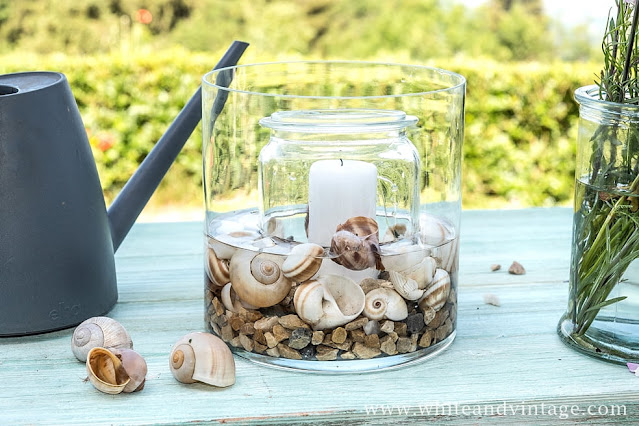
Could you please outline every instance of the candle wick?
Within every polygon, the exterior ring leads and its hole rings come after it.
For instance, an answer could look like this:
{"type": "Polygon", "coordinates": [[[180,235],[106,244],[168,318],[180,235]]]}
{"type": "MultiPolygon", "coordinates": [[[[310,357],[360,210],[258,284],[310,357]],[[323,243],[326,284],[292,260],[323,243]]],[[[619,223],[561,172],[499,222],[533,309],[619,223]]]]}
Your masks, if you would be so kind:
{"type": "Polygon", "coordinates": [[[343,165],[343,159],[340,159],[341,165],[342,167],[343,165]]]}

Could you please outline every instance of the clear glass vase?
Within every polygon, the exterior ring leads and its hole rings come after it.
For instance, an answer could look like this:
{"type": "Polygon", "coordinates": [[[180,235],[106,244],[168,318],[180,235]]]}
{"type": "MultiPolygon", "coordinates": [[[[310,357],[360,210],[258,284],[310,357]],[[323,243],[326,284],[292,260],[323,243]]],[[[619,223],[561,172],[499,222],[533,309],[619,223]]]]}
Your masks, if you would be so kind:
{"type": "Polygon", "coordinates": [[[464,124],[465,79],[460,75],[439,69],[379,63],[343,62],[289,62],[239,66],[208,73],[203,80],[203,124],[204,184],[206,210],[205,235],[205,323],[208,330],[220,336],[238,355],[269,366],[326,372],[366,371],[396,366],[433,355],[448,346],[456,336],[458,247],[461,205],[461,152],[464,124]]]}
{"type": "Polygon", "coordinates": [[[624,363],[639,360],[639,247],[639,107],[600,100],[598,86],[587,86],[576,90],[575,97],[580,106],[575,189],[575,204],[568,308],[558,324],[558,334],[567,345],[591,356],[613,362],[624,363]]]}

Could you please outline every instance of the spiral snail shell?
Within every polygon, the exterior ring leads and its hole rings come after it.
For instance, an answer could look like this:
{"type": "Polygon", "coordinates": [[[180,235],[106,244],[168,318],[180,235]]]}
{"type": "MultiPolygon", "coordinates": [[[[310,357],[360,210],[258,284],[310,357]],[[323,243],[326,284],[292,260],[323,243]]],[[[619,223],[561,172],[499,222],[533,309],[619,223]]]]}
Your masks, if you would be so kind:
{"type": "Polygon", "coordinates": [[[133,345],[130,335],[120,323],[108,317],[92,317],[79,324],[74,331],[72,338],[72,352],[79,361],[86,362],[88,354],[90,350],[96,347],[111,348],[123,348],[132,349],[133,345]]]}
{"type": "Polygon", "coordinates": [[[229,386],[235,383],[235,363],[231,352],[227,345],[219,338],[210,333],[194,332],[184,336],[175,343],[170,354],[169,362],[172,375],[179,381],[183,383],[191,383],[200,382],[219,387],[229,386]]]}
{"type": "Polygon", "coordinates": [[[334,235],[331,241],[331,252],[337,256],[331,260],[351,270],[363,270],[370,267],[374,267],[379,270],[385,269],[381,260],[378,232],[378,225],[374,219],[362,216],[357,216],[349,219],[344,223],[338,226],[334,235]]]}
{"type": "Polygon", "coordinates": [[[363,315],[372,320],[380,320],[384,318],[395,321],[400,321],[406,319],[408,315],[408,311],[406,303],[402,297],[395,291],[388,288],[381,287],[370,291],[366,295],[363,315]]]}
{"type": "Polygon", "coordinates": [[[131,380],[131,379],[124,368],[120,359],[113,353],[107,349],[100,347],[94,347],[87,353],[86,366],[89,380],[99,391],[110,394],[117,394],[122,393],[131,380]]]}
{"type": "Polygon", "coordinates": [[[281,268],[281,260],[280,256],[263,253],[257,253],[246,250],[238,250],[231,259],[230,266],[230,275],[234,290],[240,299],[256,307],[268,307],[277,304],[287,296],[292,285],[292,281],[283,275],[281,268]]]}

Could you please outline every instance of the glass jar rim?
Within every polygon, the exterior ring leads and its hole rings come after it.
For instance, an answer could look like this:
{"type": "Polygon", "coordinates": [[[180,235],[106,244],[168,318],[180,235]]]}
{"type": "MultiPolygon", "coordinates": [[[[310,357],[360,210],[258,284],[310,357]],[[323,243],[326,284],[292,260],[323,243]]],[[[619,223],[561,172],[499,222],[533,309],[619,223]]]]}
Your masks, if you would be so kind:
{"type": "Polygon", "coordinates": [[[351,99],[373,99],[396,98],[412,96],[422,96],[430,94],[450,92],[465,87],[466,83],[465,77],[460,74],[440,68],[420,65],[414,65],[386,62],[362,61],[316,61],[284,61],[268,62],[248,64],[231,66],[210,71],[203,75],[201,84],[212,87],[224,92],[286,98],[332,99],[338,99],[342,100],[351,99]],[[225,72],[235,72],[236,70],[271,66],[276,66],[278,65],[319,65],[350,66],[384,66],[417,70],[424,71],[428,71],[451,78],[455,82],[448,86],[436,89],[411,92],[398,94],[380,95],[350,96],[328,96],[285,94],[268,93],[230,88],[225,85],[225,78],[220,85],[210,77],[216,75],[221,75],[225,72]]]}
{"type": "Polygon", "coordinates": [[[608,111],[606,112],[629,113],[635,115],[639,115],[639,105],[614,102],[600,99],[600,89],[598,85],[594,84],[592,85],[584,86],[577,89],[576,88],[574,96],[579,105],[608,111]]]}
{"type": "Polygon", "coordinates": [[[319,109],[313,110],[279,111],[258,121],[261,126],[277,131],[278,130],[307,133],[352,133],[400,130],[418,123],[417,117],[409,115],[401,111],[395,110],[367,109],[319,109]]]}

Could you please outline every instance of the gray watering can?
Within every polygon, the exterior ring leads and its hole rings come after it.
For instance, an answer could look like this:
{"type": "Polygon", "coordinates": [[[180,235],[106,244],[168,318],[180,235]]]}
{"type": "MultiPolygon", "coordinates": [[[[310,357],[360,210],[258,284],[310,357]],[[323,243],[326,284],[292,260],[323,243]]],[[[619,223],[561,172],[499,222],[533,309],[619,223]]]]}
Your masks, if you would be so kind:
{"type": "MultiPolygon", "coordinates": [[[[90,317],[106,314],[114,305],[118,297],[114,257],[115,252],[201,118],[201,89],[197,91],[124,187],[107,212],[97,171],[85,129],[67,79],[63,74],[52,72],[27,72],[0,76],[0,336],[16,336],[52,331],[74,326],[90,317]]],[[[235,65],[248,45],[235,41],[215,68],[235,65]]]]}

